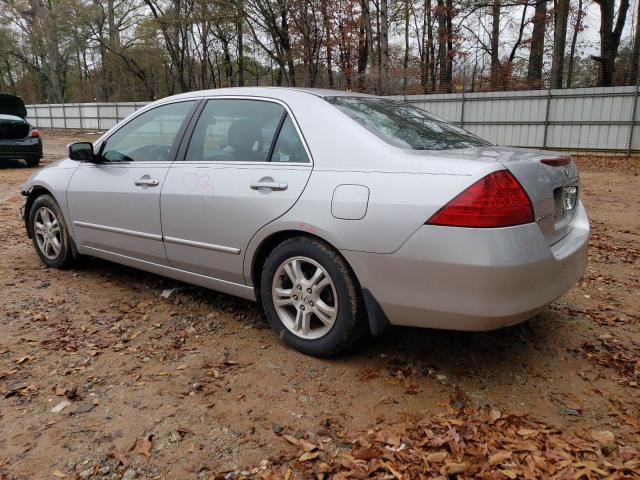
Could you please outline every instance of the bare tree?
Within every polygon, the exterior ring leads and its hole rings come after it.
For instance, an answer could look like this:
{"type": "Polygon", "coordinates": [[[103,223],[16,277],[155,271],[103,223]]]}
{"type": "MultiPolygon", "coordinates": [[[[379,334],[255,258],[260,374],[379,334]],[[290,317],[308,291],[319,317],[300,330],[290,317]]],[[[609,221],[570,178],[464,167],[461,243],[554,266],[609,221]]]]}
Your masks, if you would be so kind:
{"type": "Polygon", "coordinates": [[[535,11],[533,19],[533,30],[531,40],[527,79],[529,83],[540,84],[542,80],[544,57],[544,50],[545,32],[547,20],[547,0],[538,0],[535,4],[535,11]]]}
{"type": "Polygon", "coordinates": [[[378,0],[379,6],[380,29],[379,34],[380,42],[379,40],[380,47],[379,56],[380,60],[379,67],[379,85],[378,89],[380,94],[384,95],[388,93],[389,85],[389,30],[388,7],[387,0],[378,0]]]}
{"type": "Polygon", "coordinates": [[[583,0],[578,0],[577,9],[575,15],[575,19],[570,50],[566,84],[567,88],[571,88],[573,81],[574,66],[576,49],[577,42],[578,36],[583,27],[582,22],[584,16],[583,5],[583,0]]]}
{"type": "Polygon", "coordinates": [[[636,85],[639,79],[639,74],[638,70],[640,67],[640,2],[638,2],[638,10],[636,13],[636,20],[634,40],[633,46],[631,68],[630,82],[632,85],[636,85]]]}
{"type": "Polygon", "coordinates": [[[551,88],[562,88],[564,75],[564,66],[566,43],[566,39],[570,0],[555,0],[554,13],[554,37],[551,72],[551,88]]]}
{"type": "Polygon", "coordinates": [[[615,0],[594,0],[599,5],[601,14],[600,37],[600,55],[591,57],[600,64],[600,86],[611,86],[613,83],[613,77],[615,65],[615,60],[617,56],[621,37],[624,26],[629,5],[629,0],[621,0],[617,15],[617,19],[615,13],[615,0]]]}

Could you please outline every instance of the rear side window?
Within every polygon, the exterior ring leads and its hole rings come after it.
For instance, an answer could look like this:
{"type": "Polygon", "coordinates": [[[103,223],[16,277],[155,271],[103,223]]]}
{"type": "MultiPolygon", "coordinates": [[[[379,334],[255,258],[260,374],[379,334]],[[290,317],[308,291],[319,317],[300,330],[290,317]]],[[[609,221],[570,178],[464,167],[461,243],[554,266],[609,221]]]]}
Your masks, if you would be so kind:
{"type": "Polygon", "coordinates": [[[405,102],[373,97],[360,97],[338,96],[336,97],[324,97],[327,101],[388,143],[401,148],[416,150],[437,150],[456,149],[480,146],[489,146],[491,143],[469,132],[439,118],[415,106],[405,102]]]}
{"type": "Polygon", "coordinates": [[[257,162],[310,162],[294,125],[283,106],[277,103],[263,100],[237,99],[208,100],[199,118],[190,140],[185,159],[186,161],[257,162]]]}
{"type": "Polygon", "coordinates": [[[271,102],[254,100],[232,99],[209,100],[199,118],[190,141],[185,160],[190,161],[268,161],[272,143],[285,112],[284,108],[279,104],[271,102]]]}
{"type": "Polygon", "coordinates": [[[303,144],[288,113],[282,124],[270,161],[285,163],[289,162],[302,163],[308,163],[309,159],[306,152],[303,144]]]}

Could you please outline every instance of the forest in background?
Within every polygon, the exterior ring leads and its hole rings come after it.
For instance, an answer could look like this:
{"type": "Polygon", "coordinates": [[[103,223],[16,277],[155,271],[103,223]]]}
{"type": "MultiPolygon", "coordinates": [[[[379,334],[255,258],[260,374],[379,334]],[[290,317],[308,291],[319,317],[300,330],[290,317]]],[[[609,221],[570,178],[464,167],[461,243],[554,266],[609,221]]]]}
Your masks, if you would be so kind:
{"type": "Polygon", "coordinates": [[[0,91],[23,96],[28,103],[87,101],[144,101],[193,90],[231,86],[274,85],[335,88],[386,95],[623,85],[634,85],[638,78],[640,24],[636,5],[628,0],[495,0],[486,1],[445,0],[0,0],[0,91]],[[586,32],[588,15],[599,12],[598,32],[586,32]]]}

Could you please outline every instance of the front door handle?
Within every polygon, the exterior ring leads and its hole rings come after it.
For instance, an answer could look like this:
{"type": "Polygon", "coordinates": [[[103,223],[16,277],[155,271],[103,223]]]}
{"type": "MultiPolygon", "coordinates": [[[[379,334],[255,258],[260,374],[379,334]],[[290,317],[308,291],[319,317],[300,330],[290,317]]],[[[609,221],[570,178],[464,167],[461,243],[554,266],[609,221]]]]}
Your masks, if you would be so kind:
{"type": "Polygon", "coordinates": [[[250,184],[250,188],[256,190],[263,189],[269,189],[275,191],[280,191],[285,190],[289,187],[287,183],[271,181],[257,181],[259,182],[254,182],[250,184]]]}
{"type": "Polygon", "coordinates": [[[150,178],[145,176],[135,181],[134,184],[137,186],[141,186],[154,187],[159,185],[159,180],[150,178]]]}

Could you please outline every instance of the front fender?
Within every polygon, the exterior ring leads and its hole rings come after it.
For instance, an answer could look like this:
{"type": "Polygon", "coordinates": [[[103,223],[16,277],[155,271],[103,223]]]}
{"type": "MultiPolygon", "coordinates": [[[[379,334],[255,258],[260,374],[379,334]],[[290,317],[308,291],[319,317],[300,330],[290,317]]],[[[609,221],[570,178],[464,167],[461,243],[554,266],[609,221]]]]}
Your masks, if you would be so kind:
{"type": "Polygon", "coordinates": [[[65,222],[70,226],[72,225],[70,217],[66,194],[69,183],[78,164],[78,162],[66,159],[51,164],[39,170],[33,174],[25,181],[21,187],[21,194],[27,198],[22,212],[25,223],[25,227],[27,227],[30,206],[33,201],[40,193],[48,193],[56,200],[63,214],[65,222]]]}

